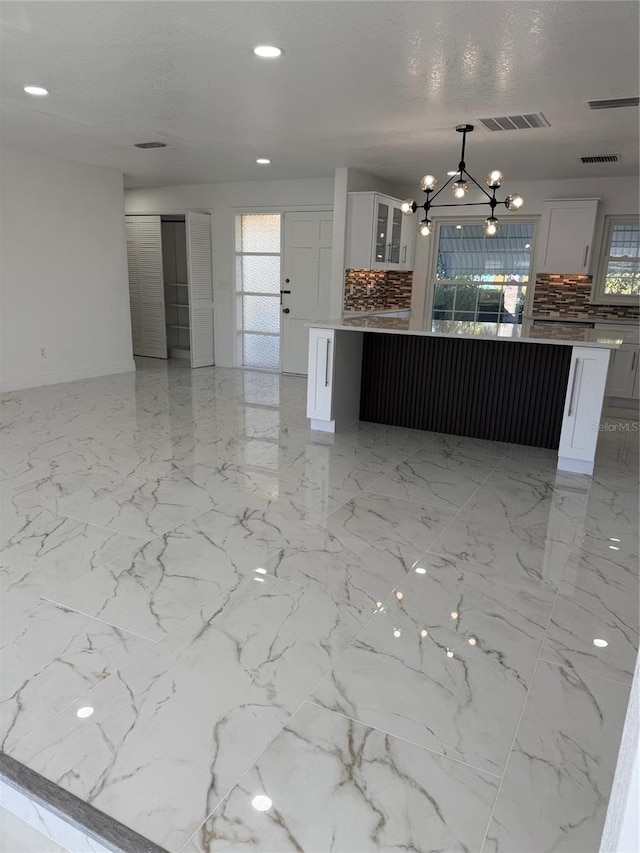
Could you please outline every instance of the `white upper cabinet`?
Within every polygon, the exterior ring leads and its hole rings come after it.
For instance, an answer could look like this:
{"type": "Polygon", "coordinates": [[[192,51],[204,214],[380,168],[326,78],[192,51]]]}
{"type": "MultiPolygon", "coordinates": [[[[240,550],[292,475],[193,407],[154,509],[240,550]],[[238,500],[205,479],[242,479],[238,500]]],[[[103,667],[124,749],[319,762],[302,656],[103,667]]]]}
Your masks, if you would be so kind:
{"type": "Polygon", "coordinates": [[[346,265],[347,269],[413,270],[413,265],[417,220],[415,216],[408,217],[403,215],[400,200],[373,192],[348,193],[346,239],[346,265]]]}
{"type": "Polygon", "coordinates": [[[570,200],[550,200],[544,202],[536,260],[536,272],[541,273],[570,274],[589,274],[592,254],[598,199],[574,199],[570,200]]]}

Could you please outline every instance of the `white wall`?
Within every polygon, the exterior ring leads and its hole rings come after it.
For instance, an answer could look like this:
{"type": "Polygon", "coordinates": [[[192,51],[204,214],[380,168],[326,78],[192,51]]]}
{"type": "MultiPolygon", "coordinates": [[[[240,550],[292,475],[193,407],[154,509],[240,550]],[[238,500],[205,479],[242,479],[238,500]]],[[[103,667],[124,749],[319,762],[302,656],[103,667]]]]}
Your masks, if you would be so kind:
{"type": "Polygon", "coordinates": [[[636,666],[618,758],[600,849],[601,853],[636,853],[640,848],[640,655],[636,662],[636,666]]]}
{"type": "MultiPolygon", "coordinates": [[[[526,202],[516,216],[523,218],[531,217],[538,219],[542,213],[543,202],[548,199],[600,198],[591,268],[597,270],[605,216],[614,214],[627,215],[637,215],[639,211],[639,177],[603,179],[573,179],[550,181],[521,181],[507,177],[503,190],[497,194],[500,199],[509,192],[519,192],[526,202]]],[[[424,309],[426,283],[432,269],[434,240],[430,237],[425,238],[418,236],[416,243],[412,303],[412,310],[422,315],[424,309]]],[[[442,219],[483,215],[483,208],[450,207],[431,211],[431,217],[434,222],[442,219]]],[[[419,175],[414,185],[401,187],[398,197],[415,199],[418,204],[424,203],[424,194],[419,187],[419,175]]],[[[507,223],[511,214],[503,207],[497,209],[497,216],[507,223]]],[[[474,197],[470,191],[468,201],[482,200],[479,191],[474,197]]],[[[448,188],[436,203],[454,201],[443,197],[449,192],[448,188]]],[[[416,228],[422,212],[418,210],[414,215],[416,228]]]]}
{"type": "Polygon", "coordinates": [[[0,387],[4,391],[135,369],[132,356],[123,214],[123,178],[118,172],[2,149],[0,156],[1,181],[0,234],[0,387]],[[42,347],[47,351],[44,359],[40,353],[42,347]]]}
{"type": "Polygon", "coordinates": [[[266,181],[193,185],[143,189],[133,189],[125,191],[125,208],[127,214],[176,214],[192,210],[212,213],[214,281],[214,327],[215,361],[218,366],[235,366],[235,310],[234,301],[235,217],[242,213],[254,212],[275,213],[290,210],[321,210],[333,207],[334,178],[321,179],[266,181]]]}

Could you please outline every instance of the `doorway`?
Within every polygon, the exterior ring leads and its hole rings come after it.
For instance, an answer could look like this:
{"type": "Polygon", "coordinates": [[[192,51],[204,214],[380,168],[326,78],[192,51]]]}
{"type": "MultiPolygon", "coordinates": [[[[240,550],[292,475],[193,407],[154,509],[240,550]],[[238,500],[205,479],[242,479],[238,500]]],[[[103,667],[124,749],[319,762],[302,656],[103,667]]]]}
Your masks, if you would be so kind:
{"type": "Polygon", "coordinates": [[[294,212],[282,214],[248,214],[237,216],[236,225],[237,363],[241,366],[306,375],[308,354],[308,324],[328,317],[333,216],[329,212],[294,212]]]}

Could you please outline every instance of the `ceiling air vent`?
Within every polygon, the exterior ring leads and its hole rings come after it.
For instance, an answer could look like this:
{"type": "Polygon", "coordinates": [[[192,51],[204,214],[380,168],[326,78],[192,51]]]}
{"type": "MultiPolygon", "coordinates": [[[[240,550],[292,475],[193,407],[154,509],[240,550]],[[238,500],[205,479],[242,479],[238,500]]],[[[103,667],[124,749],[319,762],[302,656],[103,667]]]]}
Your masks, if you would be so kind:
{"type": "Polygon", "coordinates": [[[541,112],[538,113],[487,118],[478,119],[489,131],[520,130],[550,126],[550,124],[541,112]]]}
{"type": "Polygon", "coordinates": [[[618,162],[619,156],[614,154],[612,155],[604,155],[584,156],[580,158],[583,164],[587,164],[610,163],[618,162]]]}
{"type": "Polygon", "coordinates": [[[638,106],[640,103],[640,97],[631,97],[629,98],[624,98],[610,99],[587,101],[588,107],[592,110],[607,109],[638,106]]]}
{"type": "Polygon", "coordinates": [[[136,143],[135,147],[142,149],[146,149],[163,148],[167,147],[167,144],[157,141],[153,142],[136,143]]]}

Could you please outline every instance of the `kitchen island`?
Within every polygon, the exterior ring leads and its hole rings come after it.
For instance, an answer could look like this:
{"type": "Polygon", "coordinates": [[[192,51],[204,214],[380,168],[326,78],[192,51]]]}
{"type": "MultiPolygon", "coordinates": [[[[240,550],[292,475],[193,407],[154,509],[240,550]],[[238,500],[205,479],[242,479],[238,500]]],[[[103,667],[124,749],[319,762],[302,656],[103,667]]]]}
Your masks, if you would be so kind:
{"type": "Polygon", "coordinates": [[[619,332],[567,326],[543,326],[452,321],[434,321],[427,325],[419,318],[368,315],[315,324],[310,328],[307,403],[307,415],[312,429],[333,432],[359,420],[554,449],[558,449],[558,469],[592,474],[610,353],[624,342],[619,332]]]}

